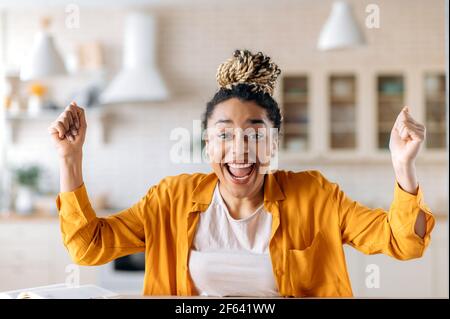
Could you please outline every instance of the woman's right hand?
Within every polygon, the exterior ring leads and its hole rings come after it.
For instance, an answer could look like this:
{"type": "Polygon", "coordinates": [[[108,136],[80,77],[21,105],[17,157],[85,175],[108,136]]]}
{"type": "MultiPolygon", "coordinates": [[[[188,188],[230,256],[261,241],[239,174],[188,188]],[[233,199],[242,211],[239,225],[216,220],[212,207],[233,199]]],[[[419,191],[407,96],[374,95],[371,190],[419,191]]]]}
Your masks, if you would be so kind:
{"type": "Polygon", "coordinates": [[[87,126],[84,109],[80,107],[73,101],[58,117],[48,128],[48,130],[57,149],[58,153],[61,158],[73,158],[81,156],[86,133],[87,126]]]}

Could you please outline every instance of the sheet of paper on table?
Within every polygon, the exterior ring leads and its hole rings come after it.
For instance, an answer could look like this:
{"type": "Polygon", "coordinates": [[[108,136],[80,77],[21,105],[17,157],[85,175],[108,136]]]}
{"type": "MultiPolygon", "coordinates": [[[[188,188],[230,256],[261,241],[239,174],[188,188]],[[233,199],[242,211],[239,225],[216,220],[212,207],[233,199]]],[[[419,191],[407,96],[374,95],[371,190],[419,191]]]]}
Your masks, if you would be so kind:
{"type": "Polygon", "coordinates": [[[118,294],[106,289],[93,285],[85,285],[75,286],[63,284],[46,286],[2,292],[0,292],[0,299],[91,299],[114,298],[118,296],[118,294]]]}

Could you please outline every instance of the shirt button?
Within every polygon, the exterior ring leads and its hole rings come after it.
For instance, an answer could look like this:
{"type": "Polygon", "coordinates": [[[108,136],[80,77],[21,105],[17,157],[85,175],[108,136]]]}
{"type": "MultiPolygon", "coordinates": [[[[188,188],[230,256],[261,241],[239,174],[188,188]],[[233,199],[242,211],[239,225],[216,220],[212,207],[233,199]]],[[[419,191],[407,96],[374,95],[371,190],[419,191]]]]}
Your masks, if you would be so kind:
{"type": "Polygon", "coordinates": [[[278,276],[282,276],[284,273],[282,269],[276,269],[276,273],[278,276]]]}

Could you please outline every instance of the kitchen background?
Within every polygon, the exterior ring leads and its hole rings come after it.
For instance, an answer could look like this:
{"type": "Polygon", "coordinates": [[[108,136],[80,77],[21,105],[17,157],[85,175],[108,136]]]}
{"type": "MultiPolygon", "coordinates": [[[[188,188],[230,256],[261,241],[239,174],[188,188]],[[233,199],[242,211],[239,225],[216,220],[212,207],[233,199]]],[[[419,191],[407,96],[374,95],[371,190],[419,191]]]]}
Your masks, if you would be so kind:
{"type": "Polygon", "coordinates": [[[143,256],[136,256],[98,267],[74,267],[62,246],[56,214],[55,200],[59,185],[57,154],[46,129],[72,98],[87,108],[88,131],[84,152],[83,175],[91,200],[99,215],[109,214],[130,206],[141,198],[149,187],[167,175],[210,170],[206,164],[170,162],[170,150],[177,141],[170,138],[173,128],[185,127],[196,137],[195,121],[200,119],[206,103],[216,90],[215,74],[217,66],[238,47],[264,52],[273,58],[282,70],[275,95],[283,110],[285,120],[279,162],[280,168],[295,170],[319,169],[329,180],[336,181],[349,196],[370,207],[388,209],[393,196],[394,175],[386,147],[393,121],[403,105],[409,105],[415,118],[427,126],[427,139],[417,161],[417,173],[427,203],[436,215],[437,223],[430,247],[422,259],[400,262],[385,256],[366,256],[349,247],[345,248],[355,297],[448,297],[448,85],[446,81],[448,2],[443,0],[347,1],[348,7],[340,1],[174,1],[69,1],[47,0],[34,5],[21,1],[3,1],[0,5],[0,68],[3,79],[1,87],[0,159],[0,291],[57,283],[79,278],[81,283],[92,283],[124,293],[140,293],[143,275],[138,268],[143,256]],[[319,38],[327,21],[344,19],[348,22],[353,16],[361,34],[360,45],[325,51],[339,35],[332,33],[331,38],[319,38]],[[44,27],[53,39],[60,63],[47,41],[36,42],[35,37],[44,27]],[[120,70],[134,72],[137,68],[141,72],[121,83],[120,70]],[[36,63],[26,64],[33,52],[52,66],[36,63]],[[155,88],[154,92],[137,92],[143,84],[155,88]],[[370,20],[370,15],[378,14],[379,20],[370,20]]]}

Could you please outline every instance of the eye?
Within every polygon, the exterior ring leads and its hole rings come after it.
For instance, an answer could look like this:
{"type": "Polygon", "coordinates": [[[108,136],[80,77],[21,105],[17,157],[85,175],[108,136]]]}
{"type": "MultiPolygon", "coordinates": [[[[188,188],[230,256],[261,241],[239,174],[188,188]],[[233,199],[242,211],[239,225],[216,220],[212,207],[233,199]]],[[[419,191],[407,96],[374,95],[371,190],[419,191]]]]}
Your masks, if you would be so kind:
{"type": "Polygon", "coordinates": [[[249,139],[254,140],[260,140],[264,138],[264,134],[260,133],[253,133],[248,135],[249,139]]]}
{"type": "Polygon", "coordinates": [[[232,138],[232,134],[228,132],[223,132],[219,134],[218,133],[218,137],[223,140],[228,140],[232,138]]]}

